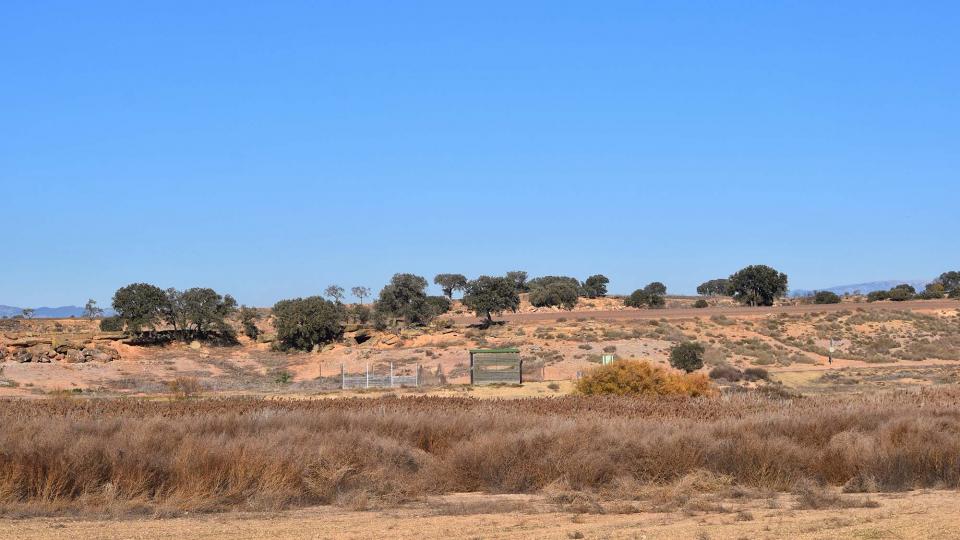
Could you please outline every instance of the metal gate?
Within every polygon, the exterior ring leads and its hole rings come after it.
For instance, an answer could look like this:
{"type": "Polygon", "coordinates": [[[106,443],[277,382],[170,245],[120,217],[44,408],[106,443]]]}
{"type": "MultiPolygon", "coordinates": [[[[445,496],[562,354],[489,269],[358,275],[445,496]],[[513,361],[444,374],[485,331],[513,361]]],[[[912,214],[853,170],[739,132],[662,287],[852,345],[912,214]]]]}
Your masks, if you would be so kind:
{"type": "Polygon", "coordinates": [[[475,385],[501,383],[510,383],[523,384],[522,362],[519,349],[513,348],[502,348],[500,349],[476,349],[470,350],[470,384],[475,385]]]}

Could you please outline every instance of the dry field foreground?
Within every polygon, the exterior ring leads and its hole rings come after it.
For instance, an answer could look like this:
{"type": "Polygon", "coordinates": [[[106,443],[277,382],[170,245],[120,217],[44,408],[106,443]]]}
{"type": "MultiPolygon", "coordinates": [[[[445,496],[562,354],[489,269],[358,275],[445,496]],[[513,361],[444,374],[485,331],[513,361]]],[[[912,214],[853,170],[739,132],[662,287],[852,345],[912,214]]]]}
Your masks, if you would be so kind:
{"type": "Polygon", "coordinates": [[[950,538],[960,486],[960,391],[955,387],[862,394],[783,399],[751,393],[692,399],[577,398],[506,400],[424,397],[303,400],[219,399],[172,401],[89,399],[9,400],[0,408],[0,514],[0,535],[12,537],[162,537],[166,536],[311,537],[549,537],[700,538],[783,537],[950,538]]]}

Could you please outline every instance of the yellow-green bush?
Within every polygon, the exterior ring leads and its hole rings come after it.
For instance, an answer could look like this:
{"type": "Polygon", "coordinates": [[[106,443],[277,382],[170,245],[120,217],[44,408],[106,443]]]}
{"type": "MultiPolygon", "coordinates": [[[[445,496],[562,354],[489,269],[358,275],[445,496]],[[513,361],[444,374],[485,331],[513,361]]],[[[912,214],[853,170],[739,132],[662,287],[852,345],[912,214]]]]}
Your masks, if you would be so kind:
{"type": "Polygon", "coordinates": [[[644,361],[630,360],[618,360],[590,371],[576,383],[577,392],[586,395],[631,395],[646,396],[675,395],[698,396],[711,395],[714,391],[707,377],[702,374],[687,374],[670,371],[644,361]]]}

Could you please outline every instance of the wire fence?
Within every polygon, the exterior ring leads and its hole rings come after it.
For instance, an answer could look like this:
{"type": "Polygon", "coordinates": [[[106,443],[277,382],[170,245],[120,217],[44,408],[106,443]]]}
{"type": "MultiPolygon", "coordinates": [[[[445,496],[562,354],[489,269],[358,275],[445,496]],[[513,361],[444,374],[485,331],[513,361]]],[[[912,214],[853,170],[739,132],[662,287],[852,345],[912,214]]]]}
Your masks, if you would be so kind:
{"type": "Polygon", "coordinates": [[[397,375],[394,371],[394,366],[392,362],[389,365],[389,374],[379,374],[371,371],[368,363],[365,367],[365,373],[358,375],[347,374],[342,363],[341,366],[341,389],[374,388],[419,387],[421,384],[421,376],[422,368],[418,364],[412,375],[397,375]]]}

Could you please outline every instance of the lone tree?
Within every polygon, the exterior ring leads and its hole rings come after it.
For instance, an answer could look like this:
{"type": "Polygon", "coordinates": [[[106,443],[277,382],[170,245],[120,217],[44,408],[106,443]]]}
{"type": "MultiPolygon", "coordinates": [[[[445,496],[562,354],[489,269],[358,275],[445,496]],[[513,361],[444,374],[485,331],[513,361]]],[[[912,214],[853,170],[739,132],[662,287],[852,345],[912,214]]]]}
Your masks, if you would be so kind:
{"type": "Polygon", "coordinates": [[[641,289],[637,289],[624,300],[624,306],[631,307],[640,308],[644,307],[659,308],[665,305],[666,286],[660,282],[653,282],[641,289]]]}
{"type": "Polygon", "coordinates": [[[103,314],[103,309],[99,308],[96,301],[90,298],[85,305],[83,315],[84,317],[92,320],[93,319],[101,317],[103,314]]]}
{"type": "Polygon", "coordinates": [[[344,296],[344,288],[336,284],[332,284],[325,289],[324,294],[332,299],[339,304],[342,300],[344,296]]]}
{"type": "Polygon", "coordinates": [[[434,279],[434,283],[440,286],[444,295],[452,300],[452,298],[454,291],[460,291],[464,290],[468,282],[467,278],[461,274],[437,274],[434,279]]]}
{"type": "Polygon", "coordinates": [[[787,275],[765,265],[752,265],[742,269],[730,276],[730,290],[734,299],[743,304],[754,306],[772,306],[776,299],[786,294],[788,281],[787,275]]]}
{"type": "Polygon", "coordinates": [[[585,295],[590,298],[604,297],[607,293],[607,285],[610,281],[606,276],[599,274],[588,277],[583,283],[582,288],[585,295]]]}
{"type": "Polygon", "coordinates": [[[139,335],[144,327],[148,327],[153,330],[162,314],[162,310],[167,301],[166,293],[158,287],[145,283],[134,283],[116,290],[112,300],[112,306],[128,330],[139,335]]]}
{"type": "Polygon", "coordinates": [[[670,363],[672,367],[683,370],[688,373],[695,371],[703,367],[703,356],[705,351],[704,346],[696,342],[691,341],[678,344],[671,349],[670,354],[670,363]]]}
{"type": "Polygon", "coordinates": [[[351,293],[360,300],[360,303],[362,306],[364,298],[369,297],[371,292],[369,288],[364,286],[356,286],[351,288],[351,293]]]}
{"type": "Polygon", "coordinates": [[[376,307],[376,312],[398,318],[402,318],[407,324],[427,324],[434,316],[433,308],[428,303],[426,294],[427,282],[423,277],[407,273],[398,273],[393,276],[389,284],[381,290],[376,307]]]}
{"type": "Polygon", "coordinates": [[[341,304],[337,304],[318,296],[283,300],[276,303],[273,308],[274,324],[280,346],[285,349],[311,350],[314,346],[326,344],[337,339],[342,335],[345,310],[341,304]]]}
{"type": "Polygon", "coordinates": [[[729,289],[730,283],[729,279],[713,279],[703,283],[697,287],[697,293],[704,296],[724,296],[729,294],[729,289]]]}
{"type": "Polygon", "coordinates": [[[516,280],[510,277],[498,277],[482,276],[467,284],[463,300],[463,304],[470,309],[479,317],[484,317],[488,325],[493,322],[493,315],[499,315],[507,310],[515,311],[519,308],[520,302],[519,294],[516,284],[516,280]]]}
{"type": "Polygon", "coordinates": [[[33,308],[22,308],[21,313],[22,317],[26,319],[32,319],[34,315],[35,311],[33,308]]]}

